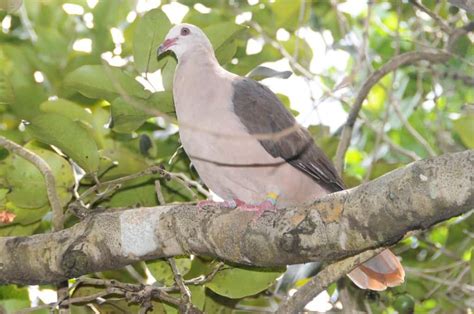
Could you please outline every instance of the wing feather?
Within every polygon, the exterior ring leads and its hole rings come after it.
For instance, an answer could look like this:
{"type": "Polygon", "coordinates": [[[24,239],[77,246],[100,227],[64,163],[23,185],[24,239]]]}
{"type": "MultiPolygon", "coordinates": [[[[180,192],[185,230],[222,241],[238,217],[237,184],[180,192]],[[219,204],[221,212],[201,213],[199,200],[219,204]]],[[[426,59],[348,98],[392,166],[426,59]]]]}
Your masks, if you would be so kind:
{"type": "Polygon", "coordinates": [[[344,184],[331,162],[321,149],[317,147],[308,131],[299,125],[291,114],[272,91],[263,85],[249,78],[242,78],[234,82],[234,92],[233,99],[234,111],[251,134],[275,134],[270,138],[258,139],[263,147],[274,157],[281,157],[296,168],[312,178],[318,183],[330,191],[336,191],[344,189],[344,184]]]}

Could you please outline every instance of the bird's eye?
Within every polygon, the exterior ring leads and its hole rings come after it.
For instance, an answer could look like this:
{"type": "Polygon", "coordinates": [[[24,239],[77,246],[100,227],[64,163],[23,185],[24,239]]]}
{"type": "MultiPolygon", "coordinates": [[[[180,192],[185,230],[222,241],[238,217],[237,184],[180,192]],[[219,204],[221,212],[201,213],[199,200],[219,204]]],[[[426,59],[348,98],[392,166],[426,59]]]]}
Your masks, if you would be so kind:
{"type": "Polygon", "coordinates": [[[189,34],[190,34],[190,29],[186,27],[183,27],[181,30],[181,35],[186,36],[189,34]]]}

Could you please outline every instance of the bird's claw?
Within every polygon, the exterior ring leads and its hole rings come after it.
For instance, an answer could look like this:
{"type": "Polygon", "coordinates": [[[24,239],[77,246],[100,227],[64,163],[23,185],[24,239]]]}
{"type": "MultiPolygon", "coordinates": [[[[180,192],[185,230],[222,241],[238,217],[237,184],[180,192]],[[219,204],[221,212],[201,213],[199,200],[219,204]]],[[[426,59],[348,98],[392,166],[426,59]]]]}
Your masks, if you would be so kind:
{"type": "Polygon", "coordinates": [[[239,205],[238,209],[244,211],[255,212],[255,217],[252,219],[255,221],[259,219],[265,211],[269,211],[274,212],[276,211],[276,207],[274,203],[270,200],[265,200],[265,201],[261,203],[256,205],[244,203],[239,205]]]}

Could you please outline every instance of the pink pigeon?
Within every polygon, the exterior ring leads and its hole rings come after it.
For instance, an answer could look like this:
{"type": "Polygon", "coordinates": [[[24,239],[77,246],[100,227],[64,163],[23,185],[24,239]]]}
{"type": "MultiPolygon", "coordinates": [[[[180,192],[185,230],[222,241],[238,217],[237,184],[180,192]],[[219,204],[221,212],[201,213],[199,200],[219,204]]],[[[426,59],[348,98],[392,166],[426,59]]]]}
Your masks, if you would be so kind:
{"type": "MultiPolygon", "coordinates": [[[[224,201],[223,205],[257,212],[257,217],[264,211],[311,203],[324,195],[344,189],[344,184],[331,162],[321,149],[317,147],[308,131],[299,125],[277,97],[270,89],[255,81],[229,72],[218,64],[211,42],[199,27],[189,24],[180,24],[171,29],[158,50],[158,55],[172,50],[178,61],[173,84],[173,94],[179,126],[179,134],[184,149],[203,182],[224,201]]],[[[381,254],[362,264],[347,275],[360,288],[380,291],[404,282],[404,270],[396,256],[389,250],[384,250],[381,254]]]]}

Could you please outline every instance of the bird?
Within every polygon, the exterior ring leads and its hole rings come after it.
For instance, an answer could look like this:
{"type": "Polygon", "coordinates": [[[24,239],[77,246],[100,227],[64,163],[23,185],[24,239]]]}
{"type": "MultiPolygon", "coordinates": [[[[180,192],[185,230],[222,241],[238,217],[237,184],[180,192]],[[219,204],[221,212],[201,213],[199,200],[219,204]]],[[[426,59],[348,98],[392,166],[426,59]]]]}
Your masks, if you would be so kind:
{"type": "MultiPolygon", "coordinates": [[[[266,211],[274,211],[290,206],[310,204],[322,196],[345,189],[344,183],[330,160],[316,144],[308,131],[297,123],[293,116],[269,88],[254,80],[231,73],[222,67],[215,56],[213,46],[204,32],[195,25],[184,23],[172,27],[157,50],[158,57],[167,52],[174,54],[177,60],[173,83],[173,95],[179,127],[179,135],[183,148],[201,179],[208,188],[224,200],[221,205],[257,213],[257,217],[266,211]]],[[[349,278],[360,288],[380,291],[404,283],[404,270],[398,259],[390,250],[386,249],[348,274],[349,278]]],[[[205,205],[213,201],[203,201],[199,205],[205,205]]]]}

